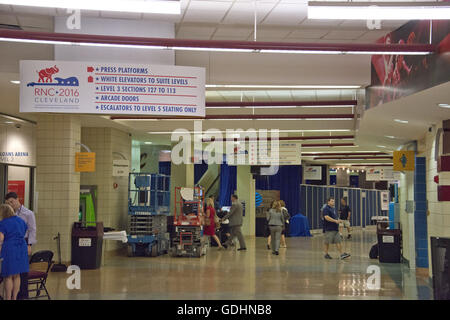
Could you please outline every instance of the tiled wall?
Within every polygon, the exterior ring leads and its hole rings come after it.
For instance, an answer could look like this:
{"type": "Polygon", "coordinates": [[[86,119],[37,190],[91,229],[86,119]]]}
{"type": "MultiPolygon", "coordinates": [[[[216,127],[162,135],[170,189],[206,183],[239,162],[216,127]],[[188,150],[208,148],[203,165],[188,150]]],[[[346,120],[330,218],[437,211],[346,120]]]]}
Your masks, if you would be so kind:
{"type": "Polygon", "coordinates": [[[75,152],[79,152],[79,147],[75,144],[80,141],[81,128],[79,118],[75,116],[63,115],[39,115],[36,134],[37,163],[36,176],[37,207],[35,211],[37,228],[37,244],[33,247],[33,251],[44,250],[52,250],[55,254],[55,262],[57,258],[57,248],[56,241],[52,239],[60,232],[61,236],[61,245],[62,261],[70,261],[71,247],[71,230],[73,222],[77,220],[79,207],[79,192],[80,174],[74,171],[75,152]]]}
{"type": "MultiPolygon", "coordinates": [[[[81,131],[81,139],[82,143],[89,147],[91,151],[96,153],[96,171],[91,173],[81,173],[81,185],[97,185],[98,196],[96,217],[99,222],[103,222],[104,227],[111,227],[117,230],[126,230],[127,226],[128,190],[128,177],[113,177],[113,160],[124,159],[118,153],[122,154],[126,159],[131,161],[131,138],[129,134],[112,128],[99,128],[83,127],[81,131]],[[113,186],[115,182],[119,186],[115,189],[113,186]]],[[[115,241],[104,242],[107,250],[113,250],[122,247],[122,243],[115,241]]]]}
{"type": "Polygon", "coordinates": [[[421,268],[428,268],[428,251],[427,220],[427,216],[426,171],[426,157],[416,157],[415,161],[414,182],[414,194],[415,208],[414,217],[415,243],[416,263],[416,267],[421,268]]]}
{"type": "Polygon", "coordinates": [[[437,186],[439,185],[434,182],[434,177],[438,175],[437,166],[434,155],[435,151],[435,141],[436,131],[443,125],[439,125],[430,132],[427,132],[424,138],[425,151],[423,155],[426,155],[426,172],[427,194],[429,215],[427,218],[428,246],[429,274],[431,277],[432,273],[431,256],[430,243],[430,237],[450,237],[450,202],[439,202],[437,195],[437,186]]]}
{"type": "Polygon", "coordinates": [[[409,263],[409,268],[415,268],[415,241],[414,222],[414,218],[413,214],[406,213],[406,201],[410,200],[414,200],[414,176],[413,172],[404,171],[401,175],[399,193],[400,215],[400,220],[402,232],[402,239],[403,247],[402,252],[403,256],[409,263]]]}

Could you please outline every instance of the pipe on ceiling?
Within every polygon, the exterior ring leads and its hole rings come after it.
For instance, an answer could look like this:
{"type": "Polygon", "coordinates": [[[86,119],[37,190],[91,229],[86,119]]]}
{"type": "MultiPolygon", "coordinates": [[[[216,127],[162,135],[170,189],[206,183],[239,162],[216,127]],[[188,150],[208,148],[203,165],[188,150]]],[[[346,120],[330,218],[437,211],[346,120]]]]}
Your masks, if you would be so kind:
{"type": "Polygon", "coordinates": [[[417,52],[436,52],[436,46],[432,44],[410,44],[356,43],[297,43],[252,41],[216,40],[206,40],[161,38],[133,37],[81,34],[25,31],[23,30],[13,30],[5,29],[0,31],[0,38],[61,42],[99,44],[118,45],[166,47],[170,49],[174,47],[183,48],[236,49],[257,50],[302,51],[317,51],[340,52],[344,53],[349,51],[356,52],[408,52],[412,53],[417,52]]]}

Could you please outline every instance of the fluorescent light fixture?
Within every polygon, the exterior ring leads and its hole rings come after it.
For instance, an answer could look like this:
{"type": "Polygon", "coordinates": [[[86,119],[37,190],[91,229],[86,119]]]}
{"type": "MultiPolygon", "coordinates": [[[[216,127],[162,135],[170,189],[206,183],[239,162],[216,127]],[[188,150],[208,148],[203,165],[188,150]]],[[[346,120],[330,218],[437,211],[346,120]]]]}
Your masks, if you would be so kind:
{"type": "Polygon", "coordinates": [[[450,108],[450,104],[444,103],[439,103],[438,106],[442,108],[450,108]]]}
{"type": "Polygon", "coordinates": [[[3,123],[7,124],[12,124],[15,122],[9,121],[7,121],[3,123]]]}
{"type": "Polygon", "coordinates": [[[343,108],[356,107],[353,105],[324,105],[320,106],[299,106],[302,108],[343,108]]]}
{"type": "MultiPolygon", "coordinates": [[[[329,130],[323,129],[303,130],[290,129],[284,130],[286,129],[282,129],[277,132],[284,133],[291,133],[300,132],[298,133],[307,132],[350,132],[353,130],[347,129],[327,129],[329,130]]],[[[149,131],[148,134],[171,134],[174,132],[172,131],[149,131]]],[[[222,131],[211,131],[208,133],[226,133],[226,129],[222,131]]],[[[200,132],[189,131],[189,133],[198,133],[206,133],[206,131],[200,132]]],[[[248,132],[260,132],[257,130],[255,131],[252,130],[248,132]]],[[[266,129],[269,131],[270,133],[270,129],[266,129]]],[[[373,151],[376,152],[380,152],[378,151],[373,151]]]]}
{"type": "Polygon", "coordinates": [[[406,120],[394,119],[394,121],[399,123],[406,124],[409,122],[406,120]]]}
{"type": "Polygon", "coordinates": [[[205,87],[208,88],[239,88],[258,89],[262,88],[273,89],[357,89],[361,88],[361,85],[251,85],[243,84],[245,85],[237,84],[206,84],[205,87]]]}
{"type": "Polygon", "coordinates": [[[377,147],[384,148],[386,148],[386,146],[381,145],[377,145],[377,147]]]}
{"type": "Polygon", "coordinates": [[[442,2],[336,2],[314,1],[308,1],[308,19],[335,19],[337,18],[345,20],[446,20],[450,19],[450,3],[442,2]]]}
{"type": "Polygon", "coordinates": [[[13,84],[20,84],[20,81],[18,80],[11,80],[10,82],[13,84]]]}
{"type": "Polygon", "coordinates": [[[154,143],[152,142],[145,142],[146,145],[150,145],[154,143]]]}
{"type": "Polygon", "coordinates": [[[121,12],[142,13],[165,14],[181,14],[181,6],[180,1],[149,1],[127,0],[68,0],[0,0],[0,4],[9,5],[25,6],[49,8],[77,9],[84,10],[108,11],[121,12]]]}
{"type": "Polygon", "coordinates": [[[396,137],[387,135],[385,135],[386,138],[395,139],[396,139],[396,137]]]}

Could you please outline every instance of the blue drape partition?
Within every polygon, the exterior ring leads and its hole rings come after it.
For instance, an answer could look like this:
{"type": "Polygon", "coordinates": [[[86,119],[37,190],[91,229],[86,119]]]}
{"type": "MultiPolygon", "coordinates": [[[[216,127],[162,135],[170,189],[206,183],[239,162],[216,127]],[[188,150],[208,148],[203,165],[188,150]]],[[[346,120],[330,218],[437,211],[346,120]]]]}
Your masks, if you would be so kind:
{"type": "Polygon", "coordinates": [[[285,166],[280,166],[277,174],[269,176],[256,176],[256,190],[280,190],[280,198],[285,201],[288,210],[291,216],[293,216],[301,212],[300,186],[302,182],[302,165],[289,165],[285,166]]]}
{"type": "Polygon", "coordinates": [[[231,196],[237,187],[237,166],[230,166],[225,163],[221,164],[220,179],[219,207],[226,206],[231,206],[231,196]]]}
{"type": "Polygon", "coordinates": [[[159,162],[159,172],[160,174],[171,175],[171,162],[169,161],[165,162],[159,162]]]}
{"type": "Polygon", "coordinates": [[[208,164],[204,162],[200,163],[202,164],[194,164],[194,183],[197,184],[204,174],[208,169],[208,164]]]}

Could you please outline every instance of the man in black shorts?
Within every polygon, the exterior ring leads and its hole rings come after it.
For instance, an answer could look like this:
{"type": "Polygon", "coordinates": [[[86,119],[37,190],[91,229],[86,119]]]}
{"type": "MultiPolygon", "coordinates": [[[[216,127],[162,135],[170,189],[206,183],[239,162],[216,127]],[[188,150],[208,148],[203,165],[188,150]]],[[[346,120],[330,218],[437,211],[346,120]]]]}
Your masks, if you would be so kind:
{"type": "Polygon", "coordinates": [[[343,252],[341,243],[342,239],[339,233],[339,222],[335,207],[335,202],[334,198],[330,197],[327,201],[327,206],[323,210],[324,222],[323,220],[325,233],[324,236],[324,245],[325,259],[333,259],[328,253],[329,248],[329,244],[335,244],[340,254],[340,260],[350,257],[350,254],[343,252]]]}

